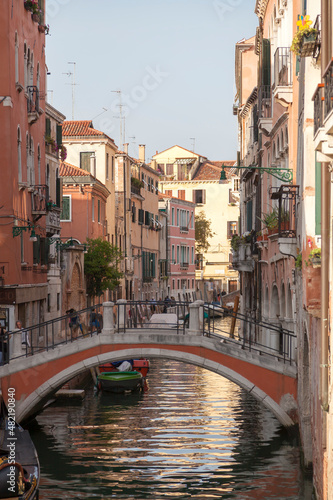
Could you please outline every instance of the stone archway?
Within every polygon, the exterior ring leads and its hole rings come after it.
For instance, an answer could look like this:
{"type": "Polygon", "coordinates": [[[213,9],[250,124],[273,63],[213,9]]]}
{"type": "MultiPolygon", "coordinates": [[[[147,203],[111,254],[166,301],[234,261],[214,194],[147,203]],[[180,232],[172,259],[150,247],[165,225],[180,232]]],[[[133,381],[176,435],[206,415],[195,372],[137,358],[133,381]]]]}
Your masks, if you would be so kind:
{"type": "Polygon", "coordinates": [[[298,397],[300,410],[299,414],[300,418],[301,438],[304,457],[304,465],[306,468],[310,468],[312,464],[312,440],[311,417],[311,391],[309,391],[309,387],[311,387],[311,380],[310,357],[308,337],[305,325],[303,336],[303,347],[300,351],[300,361],[301,371],[299,372],[298,393],[298,397]]]}

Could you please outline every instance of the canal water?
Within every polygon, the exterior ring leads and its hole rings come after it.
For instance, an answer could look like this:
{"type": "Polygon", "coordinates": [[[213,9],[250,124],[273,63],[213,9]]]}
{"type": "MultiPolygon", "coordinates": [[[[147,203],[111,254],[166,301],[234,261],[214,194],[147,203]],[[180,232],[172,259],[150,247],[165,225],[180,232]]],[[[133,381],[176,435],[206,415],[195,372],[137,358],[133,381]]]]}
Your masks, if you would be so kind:
{"type": "Polygon", "coordinates": [[[194,366],[172,361],[152,359],[149,375],[149,390],[144,393],[120,395],[95,393],[92,385],[88,388],[85,400],[78,402],[57,403],[45,409],[29,429],[38,451],[41,467],[40,500],[92,499],[179,499],[296,500],[311,500],[311,482],[303,476],[300,465],[300,453],[296,442],[284,430],[273,415],[242,389],[218,375],[194,366]]]}

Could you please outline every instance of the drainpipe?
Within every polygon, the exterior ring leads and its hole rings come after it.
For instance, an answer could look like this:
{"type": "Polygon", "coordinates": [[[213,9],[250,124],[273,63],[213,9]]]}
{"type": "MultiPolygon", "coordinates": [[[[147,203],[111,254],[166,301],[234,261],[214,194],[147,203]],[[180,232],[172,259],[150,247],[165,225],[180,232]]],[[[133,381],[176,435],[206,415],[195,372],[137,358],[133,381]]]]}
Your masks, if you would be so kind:
{"type": "Polygon", "coordinates": [[[329,279],[326,278],[329,276],[329,246],[330,242],[329,238],[330,230],[329,226],[330,212],[330,197],[331,175],[328,169],[328,163],[322,163],[321,200],[321,278],[321,359],[320,370],[321,374],[320,395],[321,404],[324,411],[328,411],[328,351],[329,347],[328,330],[329,296],[329,279]]]}

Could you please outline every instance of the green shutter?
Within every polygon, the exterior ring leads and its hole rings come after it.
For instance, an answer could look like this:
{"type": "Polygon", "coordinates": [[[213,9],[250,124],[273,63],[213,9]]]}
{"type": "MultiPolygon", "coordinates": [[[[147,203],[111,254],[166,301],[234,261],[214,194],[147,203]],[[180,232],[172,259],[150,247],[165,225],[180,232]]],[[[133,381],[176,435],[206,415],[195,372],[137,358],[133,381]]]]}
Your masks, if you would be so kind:
{"type": "Polygon", "coordinates": [[[262,50],[262,85],[265,85],[270,86],[271,84],[271,59],[270,44],[270,40],[266,39],[263,39],[262,50]]]}
{"type": "Polygon", "coordinates": [[[61,207],[62,189],[62,179],[58,177],[56,180],[56,203],[57,207],[61,207]]]}
{"type": "Polygon", "coordinates": [[[33,264],[39,264],[40,262],[40,237],[41,236],[37,235],[37,241],[34,241],[33,244],[33,264]]]}
{"type": "Polygon", "coordinates": [[[46,137],[50,137],[51,135],[51,123],[50,118],[46,118],[45,125],[45,135],[46,137]]]}
{"type": "Polygon", "coordinates": [[[249,200],[246,205],[246,231],[251,231],[252,229],[252,206],[253,208],[252,200],[249,200]]]}
{"type": "Polygon", "coordinates": [[[60,147],[62,144],[62,126],[57,124],[56,131],[56,141],[58,146],[60,147]]]}
{"type": "Polygon", "coordinates": [[[316,159],[315,166],[315,232],[316,236],[321,234],[321,163],[319,163],[316,159]]]}

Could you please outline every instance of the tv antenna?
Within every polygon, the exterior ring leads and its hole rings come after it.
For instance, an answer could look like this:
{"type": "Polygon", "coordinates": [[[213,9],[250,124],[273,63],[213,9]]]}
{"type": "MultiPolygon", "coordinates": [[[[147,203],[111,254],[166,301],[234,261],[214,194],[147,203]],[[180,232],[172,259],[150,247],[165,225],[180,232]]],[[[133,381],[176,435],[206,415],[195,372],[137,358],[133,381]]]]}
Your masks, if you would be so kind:
{"type": "Polygon", "coordinates": [[[74,120],[74,115],[75,97],[75,86],[77,85],[75,82],[75,74],[76,62],[68,62],[68,64],[72,64],[73,66],[73,72],[69,71],[62,74],[65,74],[72,77],[72,82],[68,85],[72,85],[72,120],[74,120]]]}
{"type": "Polygon", "coordinates": [[[117,105],[119,108],[119,115],[120,116],[114,117],[119,119],[120,121],[120,141],[119,146],[122,150],[125,139],[125,117],[123,117],[123,115],[122,110],[123,112],[122,97],[121,98],[122,93],[121,90],[114,90],[110,92],[117,93],[119,97],[119,104],[117,105]]]}
{"type": "Polygon", "coordinates": [[[195,138],[190,138],[190,139],[192,142],[192,152],[196,151],[195,150],[195,138]]]}

